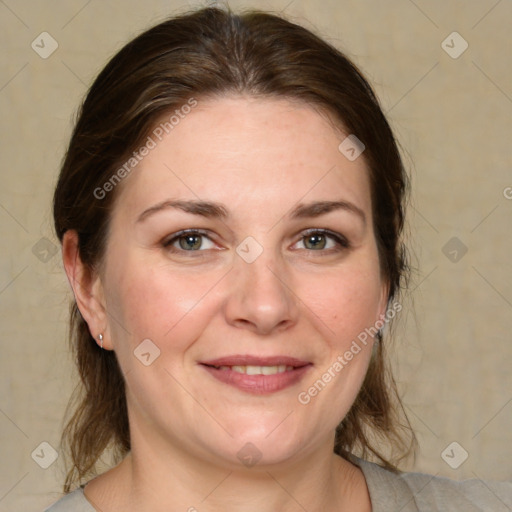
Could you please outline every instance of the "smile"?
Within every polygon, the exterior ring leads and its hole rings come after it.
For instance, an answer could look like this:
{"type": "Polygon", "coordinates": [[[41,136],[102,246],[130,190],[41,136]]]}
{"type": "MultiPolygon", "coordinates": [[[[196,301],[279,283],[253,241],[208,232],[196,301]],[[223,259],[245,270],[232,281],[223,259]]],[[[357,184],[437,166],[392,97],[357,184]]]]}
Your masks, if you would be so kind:
{"type": "Polygon", "coordinates": [[[235,388],[246,393],[261,395],[268,394],[283,390],[300,382],[304,376],[314,365],[306,361],[283,356],[279,356],[263,358],[252,356],[232,356],[200,363],[201,367],[205,369],[211,377],[223,384],[235,388]]]}
{"type": "Polygon", "coordinates": [[[287,371],[291,371],[295,368],[292,366],[281,365],[277,366],[243,366],[238,365],[234,366],[221,366],[217,368],[223,370],[231,370],[240,373],[248,375],[273,375],[278,373],[282,373],[287,371]]]}

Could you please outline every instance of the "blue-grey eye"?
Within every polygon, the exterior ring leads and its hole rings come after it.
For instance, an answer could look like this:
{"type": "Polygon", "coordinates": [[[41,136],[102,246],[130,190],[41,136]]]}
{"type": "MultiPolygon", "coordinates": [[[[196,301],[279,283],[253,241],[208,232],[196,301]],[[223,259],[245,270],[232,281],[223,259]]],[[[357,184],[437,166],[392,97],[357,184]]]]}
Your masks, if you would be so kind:
{"type": "Polygon", "coordinates": [[[180,248],[184,250],[199,250],[203,242],[202,235],[194,234],[181,235],[178,240],[180,248]]]}
{"type": "Polygon", "coordinates": [[[317,249],[321,250],[326,248],[327,242],[327,236],[323,234],[319,233],[315,233],[306,236],[303,238],[305,247],[308,249],[316,250],[317,249]]]}
{"type": "Polygon", "coordinates": [[[170,238],[163,242],[164,247],[171,250],[177,251],[196,252],[215,248],[215,244],[207,235],[197,231],[182,231],[175,234],[170,238]]]}
{"type": "Polygon", "coordinates": [[[302,235],[298,241],[294,244],[292,248],[306,250],[313,252],[317,252],[321,253],[323,251],[329,252],[342,251],[351,247],[350,242],[342,234],[324,229],[310,229],[302,232],[302,235]]]}
{"type": "Polygon", "coordinates": [[[303,235],[299,241],[295,244],[295,248],[317,251],[340,248],[348,248],[349,246],[348,241],[341,235],[322,230],[311,230],[303,235]],[[300,244],[298,248],[296,244],[300,244]]]}

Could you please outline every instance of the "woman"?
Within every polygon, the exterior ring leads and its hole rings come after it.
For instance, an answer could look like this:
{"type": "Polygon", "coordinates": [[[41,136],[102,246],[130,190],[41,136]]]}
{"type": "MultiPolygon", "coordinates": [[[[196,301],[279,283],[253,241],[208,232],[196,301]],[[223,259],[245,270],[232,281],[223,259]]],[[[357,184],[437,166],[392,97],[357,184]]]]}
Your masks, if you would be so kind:
{"type": "Polygon", "coordinates": [[[396,465],[414,446],[414,434],[400,424],[401,405],[386,367],[383,329],[400,310],[399,293],[406,279],[407,261],[401,238],[407,181],[394,138],[367,80],[342,54],[303,28],[263,12],[238,15],[212,8],[169,20],[145,32],[123,48],[99,75],[83,104],[54,195],[55,228],[62,243],[64,266],[75,296],[71,317],[72,339],[84,388],[64,435],[73,461],[63,490],[69,494],[48,510],[57,511],[231,510],[298,511],[478,510],[512,503],[512,484],[474,481],[460,483],[427,475],[401,473],[396,465]],[[97,461],[107,448],[113,450],[116,466],[90,481],[97,461]],[[372,454],[380,464],[363,460],[372,454]]]}

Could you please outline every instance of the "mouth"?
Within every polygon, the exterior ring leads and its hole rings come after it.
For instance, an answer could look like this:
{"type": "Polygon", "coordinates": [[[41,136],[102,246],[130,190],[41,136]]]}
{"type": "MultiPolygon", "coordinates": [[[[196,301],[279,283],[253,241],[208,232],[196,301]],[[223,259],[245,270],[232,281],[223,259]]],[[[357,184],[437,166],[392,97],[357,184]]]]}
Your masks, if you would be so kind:
{"type": "Polygon", "coordinates": [[[251,356],[232,356],[199,363],[212,377],[223,383],[237,388],[242,391],[254,394],[268,394],[282,390],[299,382],[307,371],[313,366],[311,362],[285,356],[277,356],[264,358],[251,356]]]}
{"type": "Polygon", "coordinates": [[[286,371],[290,371],[295,370],[293,366],[282,365],[276,366],[242,366],[238,365],[230,366],[222,365],[224,366],[212,366],[219,370],[231,370],[240,373],[248,375],[273,375],[278,373],[282,373],[286,371]]]}

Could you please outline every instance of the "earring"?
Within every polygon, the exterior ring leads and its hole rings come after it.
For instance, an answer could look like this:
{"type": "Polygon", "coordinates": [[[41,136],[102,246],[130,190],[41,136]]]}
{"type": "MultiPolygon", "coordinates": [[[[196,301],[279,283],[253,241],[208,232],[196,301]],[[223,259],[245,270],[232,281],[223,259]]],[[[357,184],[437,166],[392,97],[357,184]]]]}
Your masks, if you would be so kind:
{"type": "Polygon", "coordinates": [[[101,349],[103,349],[103,334],[100,333],[98,336],[98,338],[100,342],[101,349]]]}

